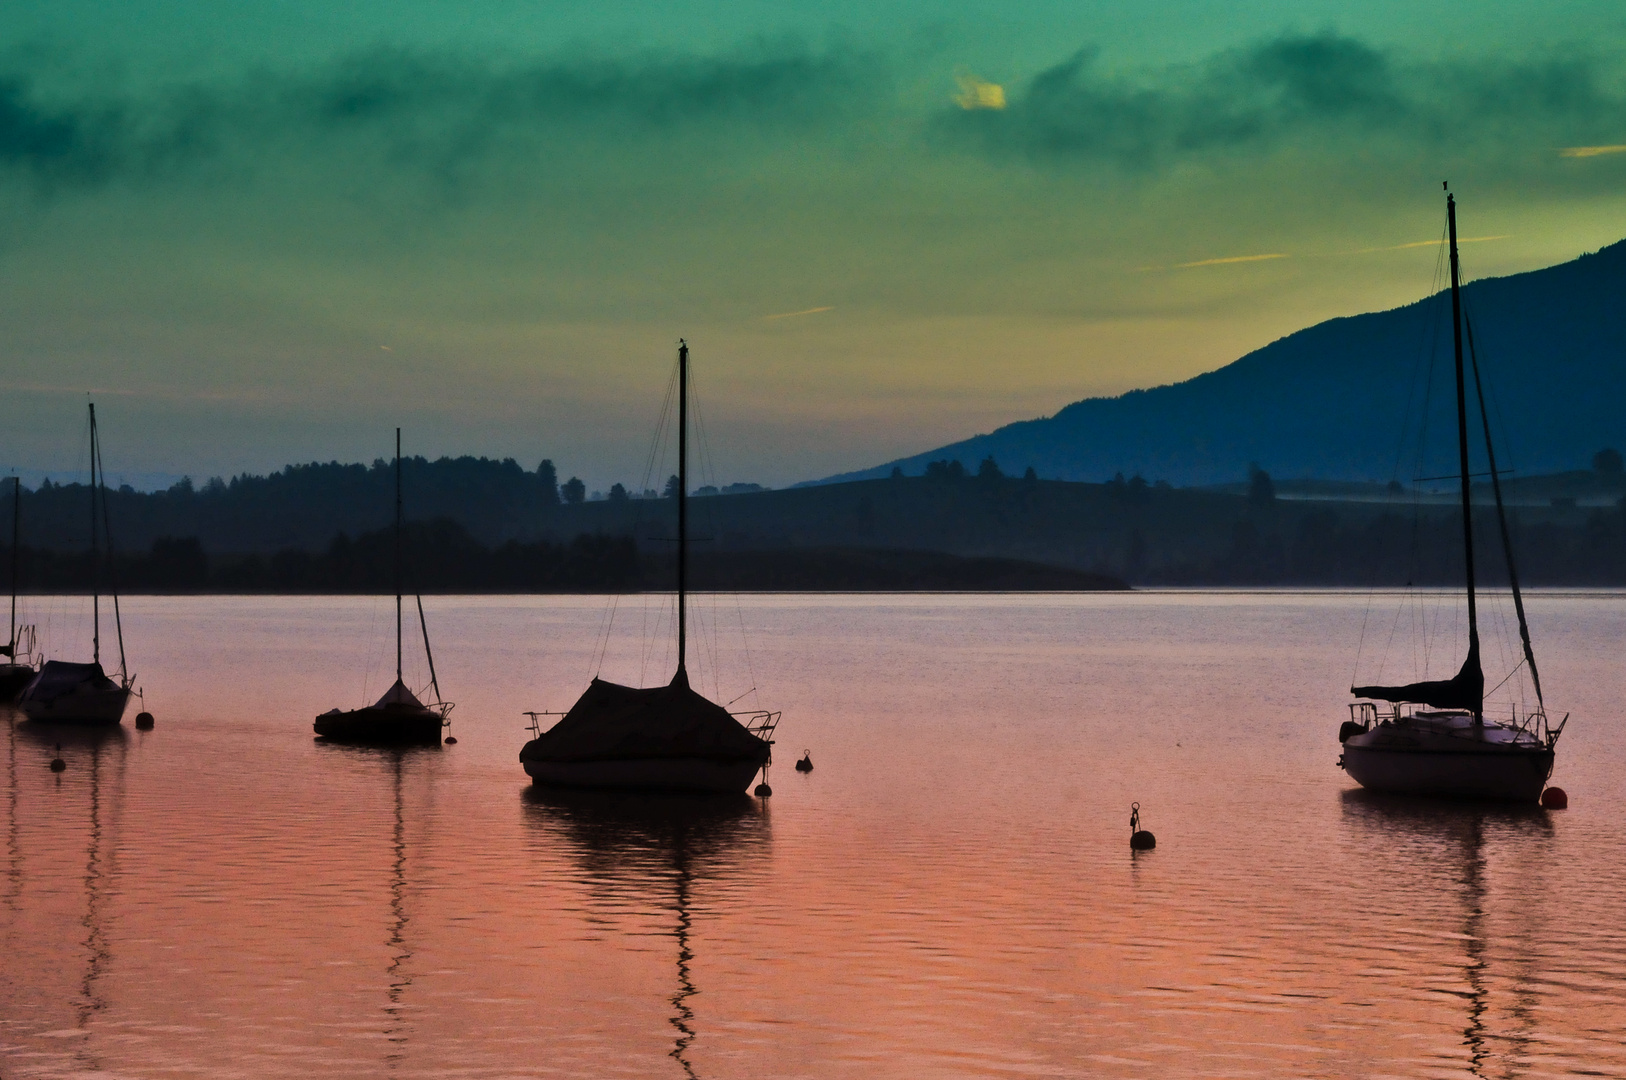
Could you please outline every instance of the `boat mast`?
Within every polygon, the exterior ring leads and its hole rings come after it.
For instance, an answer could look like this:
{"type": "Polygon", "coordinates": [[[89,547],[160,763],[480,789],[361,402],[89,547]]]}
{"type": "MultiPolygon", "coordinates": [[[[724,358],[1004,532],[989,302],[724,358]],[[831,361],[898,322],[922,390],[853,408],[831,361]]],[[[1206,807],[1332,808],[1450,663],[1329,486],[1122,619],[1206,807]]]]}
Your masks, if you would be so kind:
{"type": "Polygon", "coordinates": [[[395,433],[395,682],[402,682],[402,429],[396,428],[395,433]]]}
{"type": "Polygon", "coordinates": [[[88,402],[90,430],[90,459],[91,551],[93,598],[93,662],[99,664],[99,607],[100,561],[97,534],[97,466],[95,450],[97,434],[94,405],[88,402]]]}
{"type": "Polygon", "coordinates": [[[20,476],[14,476],[14,502],[13,539],[11,565],[10,634],[11,659],[15,662],[17,641],[16,624],[16,611],[19,569],[20,519],[20,476]]]}
{"type": "Polygon", "coordinates": [[[1477,660],[1479,645],[1477,622],[1473,537],[1471,509],[1467,414],[1464,369],[1463,324],[1461,309],[1457,227],[1454,196],[1448,193],[1447,200],[1457,410],[1461,501],[1463,521],[1466,589],[1469,624],[1469,655],[1477,660]]]}
{"type": "Polygon", "coordinates": [[[687,402],[688,348],[685,341],[680,338],[679,361],[680,391],[679,395],[678,512],[678,563],[677,572],[678,616],[677,675],[686,679],[685,651],[686,645],[686,619],[687,533],[687,402]]]}
{"type": "Polygon", "coordinates": [[[421,594],[416,594],[416,600],[429,670],[431,678],[431,686],[434,691],[436,704],[440,704],[443,700],[438,685],[427,626],[421,601],[421,594]]]}
{"type": "Polygon", "coordinates": [[[1524,608],[1516,563],[1506,516],[1484,397],[1483,383],[1478,366],[1471,321],[1465,320],[1470,363],[1472,367],[1478,404],[1481,416],[1488,463],[1507,569],[1525,657],[1539,705],[1544,706],[1540,680],[1524,608]]]}
{"type": "Polygon", "coordinates": [[[105,464],[101,456],[99,434],[93,446],[99,482],[97,492],[100,496],[102,525],[108,569],[107,584],[112,602],[116,634],[119,650],[121,679],[128,683],[128,674],[122,632],[122,625],[114,562],[115,552],[111,530],[110,517],[105,479],[105,464]]]}

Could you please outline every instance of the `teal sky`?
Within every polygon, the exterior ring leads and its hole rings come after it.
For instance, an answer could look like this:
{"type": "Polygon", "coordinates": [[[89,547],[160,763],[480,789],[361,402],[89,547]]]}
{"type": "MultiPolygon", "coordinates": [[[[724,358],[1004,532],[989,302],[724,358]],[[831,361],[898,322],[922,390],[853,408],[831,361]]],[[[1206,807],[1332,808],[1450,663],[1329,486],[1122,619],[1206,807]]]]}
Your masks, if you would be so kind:
{"type": "Polygon", "coordinates": [[[85,391],[96,394],[114,475],[261,473],[289,461],[382,457],[398,422],[415,452],[550,458],[596,487],[640,480],[676,337],[692,342],[717,480],[785,483],[876,463],[1103,394],[1187,377],[1323,318],[1392,306],[1426,293],[1434,279],[1444,178],[1458,191],[1472,277],[1546,266],[1626,236],[1626,13],[1620,4],[1030,3],[1013,13],[982,4],[737,3],[285,2],[10,3],[0,10],[0,467],[70,476],[78,462],[85,391]]]}

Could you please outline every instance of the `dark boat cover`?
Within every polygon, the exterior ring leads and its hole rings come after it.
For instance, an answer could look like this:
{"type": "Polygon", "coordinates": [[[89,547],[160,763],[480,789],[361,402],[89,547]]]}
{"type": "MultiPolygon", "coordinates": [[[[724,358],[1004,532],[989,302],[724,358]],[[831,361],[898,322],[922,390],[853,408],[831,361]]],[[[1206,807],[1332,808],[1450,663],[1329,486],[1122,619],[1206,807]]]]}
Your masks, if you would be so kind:
{"type": "Polygon", "coordinates": [[[723,708],[693,690],[681,670],[667,687],[634,688],[595,679],[570,711],[553,727],[525,745],[520,754],[521,761],[575,762],[659,758],[697,758],[724,761],[766,760],[769,744],[753,735],[723,708]]]}
{"type": "Polygon", "coordinates": [[[398,678],[392,686],[375,704],[372,708],[379,709],[396,706],[419,709],[427,708],[398,678]]]}
{"type": "Polygon", "coordinates": [[[1459,709],[1479,714],[1483,711],[1484,677],[1480,663],[1478,642],[1474,641],[1458,674],[1450,680],[1428,681],[1398,686],[1376,686],[1352,687],[1352,694],[1358,697],[1425,705],[1441,709],[1459,709]]]}
{"type": "Polygon", "coordinates": [[[47,661],[33,681],[23,692],[22,697],[28,700],[48,701],[68,695],[82,687],[92,690],[114,690],[119,687],[106,676],[99,663],[76,663],[60,661],[47,661]]]}

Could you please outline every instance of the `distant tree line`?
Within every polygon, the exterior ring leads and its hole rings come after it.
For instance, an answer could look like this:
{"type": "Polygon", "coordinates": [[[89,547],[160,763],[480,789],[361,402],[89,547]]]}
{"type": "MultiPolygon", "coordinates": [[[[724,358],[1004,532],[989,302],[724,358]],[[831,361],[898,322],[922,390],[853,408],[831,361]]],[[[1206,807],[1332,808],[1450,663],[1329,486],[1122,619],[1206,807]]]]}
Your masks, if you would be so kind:
{"type": "MultiPolygon", "coordinates": [[[[86,592],[98,584],[104,591],[115,586],[122,592],[233,592],[385,594],[395,591],[395,541],[393,528],[351,536],[340,532],[319,552],[290,548],[270,554],[211,556],[196,537],[159,537],[145,552],[118,554],[111,560],[93,561],[88,551],[54,552],[22,547],[19,551],[19,585],[24,592],[86,592]]],[[[642,570],[637,546],[626,536],[580,535],[566,543],[508,541],[491,548],[478,543],[456,522],[443,519],[403,527],[402,585],[407,593],[537,593],[626,591],[640,587],[642,570]]],[[[0,553],[9,566],[10,551],[0,553]]]]}
{"type": "MultiPolygon", "coordinates": [[[[1147,535],[1133,532],[1119,570],[1133,583],[1191,585],[1457,585],[1466,580],[1460,511],[1407,515],[1390,512],[1355,520],[1330,509],[1311,509],[1288,523],[1257,514],[1239,516],[1231,525],[1225,549],[1212,557],[1156,562],[1147,535]]],[[[1528,585],[1626,585],[1626,502],[1612,509],[1593,508],[1578,526],[1542,521],[1525,524],[1518,509],[1510,513],[1510,537],[1521,582],[1528,585]]],[[[1505,553],[1492,509],[1484,506],[1475,517],[1476,580],[1487,586],[1506,585],[1508,577],[1505,553]]]]}
{"type": "MultiPolygon", "coordinates": [[[[1235,491],[1180,489],[1121,474],[1097,484],[1040,480],[1031,469],[1012,477],[987,457],[974,470],[949,459],[930,463],[924,475],[700,498],[690,505],[697,567],[714,553],[867,550],[934,552],[965,558],[1013,559],[1152,585],[1454,585],[1462,580],[1459,512],[1455,502],[1368,486],[1367,499],[1297,498],[1257,466],[1235,491]]],[[[120,586],[128,589],[388,592],[393,473],[382,460],[371,466],[305,466],[200,492],[110,497],[120,586]]],[[[540,591],[666,587],[676,514],[670,497],[548,502],[551,462],[530,473],[511,461],[406,461],[409,579],[425,590],[540,591]]],[[[1522,579],[1531,585],[1626,585],[1626,478],[1612,471],[1617,455],[1600,454],[1595,472],[1509,480],[1525,492],[1508,514],[1522,579]]],[[[88,589],[88,492],[52,484],[24,496],[25,589],[88,589]],[[57,539],[37,539],[47,511],[64,519],[57,539]]],[[[787,580],[771,564],[801,561],[800,580],[862,581],[875,563],[826,557],[817,572],[803,556],[762,554],[752,581],[787,580]]],[[[1476,509],[1480,578],[1488,583],[1506,576],[1492,507],[1476,509]]],[[[888,564],[889,581],[927,580],[888,564]]]]}

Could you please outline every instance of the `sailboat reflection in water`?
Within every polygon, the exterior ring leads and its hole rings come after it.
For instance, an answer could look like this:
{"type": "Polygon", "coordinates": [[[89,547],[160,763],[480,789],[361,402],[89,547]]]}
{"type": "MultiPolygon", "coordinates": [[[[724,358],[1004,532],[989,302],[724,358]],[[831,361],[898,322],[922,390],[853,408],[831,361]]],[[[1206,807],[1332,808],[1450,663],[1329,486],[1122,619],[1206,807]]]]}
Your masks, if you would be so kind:
{"type": "Polygon", "coordinates": [[[374,705],[347,711],[333,709],[316,717],[314,723],[315,734],[330,741],[373,745],[427,743],[438,744],[453,704],[442,699],[436,676],[421,596],[416,597],[418,611],[434,700],[426,704],[404,684],[403,674],[402,577],[402,500],[400,431],[396,428],[394,555],[396,646],[396,677],[394,683],[374,705]]]}
{"type": "Polygon", "coordinates": [[[1452,330],[1454,347],[1458,462],[1469,641],[1463,665],[1451,679],[1352,687],[1353,695],[1370,700],[1351,704],[1351,717],[1339,732],[1343,751],[1338,763],[1361,785],[1374,790],[1413,794],[1536,802],[1553,770],[1556,743],[1568,718],[1549,726],[1509,535],[1472,328],[1461,302],[1455,202],[1447,195],[1452,330]],[[1522,658],[1507,678],[1527,668],[1536,698],[1536,707],[1521,712],[1516,702],[1506,720],[1486,716],[1476,591],[1464,343],[1465,332],[1484,438],[1487,463],[1522,646],[1522,658]]]}
{"type": "Polygon", "coordinates": [[[772,736],[781,714],[762,710],[734,714],[691,689],[686,664],[688,542],[687,476],[689,352],[686,343],[680,342],[678,363],[677,586],[677,665],[669,685],[639,689],[594,678],[580,700],[548,731],[541,731],[537,718],[548,713],[531,713],[535,737],[524,745],[519,756],[526,773],[538,783],[562,786],[744,793],[756,773],[770,764],[772,736]]]}
{"type": "MultiPolygon", "coordinates": [[[[695,893],[700,886],[722,894],[751,883],[753,868],[762,866],[771,836],[766,804],[740,795],[699,799],[679,793],[590,791],[531,786],[524,796],[534,838],[551,848],[562,845],[584,882],[611,907],[624,911],[627,893],[672,916],[675,977],[674,992],[665,999],[673,1010],[666,1021],[675,1033],[669,1054],[689,1078],[698,1076],[690,1052],[699,1035],[691,999],[700,992],[692,971],[697,957],[695,893]]],[[[720,898],[712,896],[702,910],[716,911],[720,898]]]]}
{"type": "Polygon", "coordinates": [[[1431,935],[1440,953],[1425,949],[1428,964],[1437,964],[1460,942],[1460,988],[1447,995],[1419,987],[1421,994],[1440,1002],[1458,998],[1463,1006],[1461,1048],[1470,1075],[1515,1074],[1529,1068],[1531,1047],[1541,1045],[1537,998],[1541,969],[1552,960],[1537,943],[1546,933],[1547,908],[1523,903],[1523,898],[1550,894],[1549,861],[1542,855],[1554,834],[1553,820],[1534,804],[1444,803],[1437,799],[1396,797],[1350,788],[1341,796],[1344,821],[1361,833],[1361,849],[1385,860],[1366,886],[1380,890],[1384,898],[1373,906],[1395,910],[1425,907],[1447,932],[1431,935]]]}

